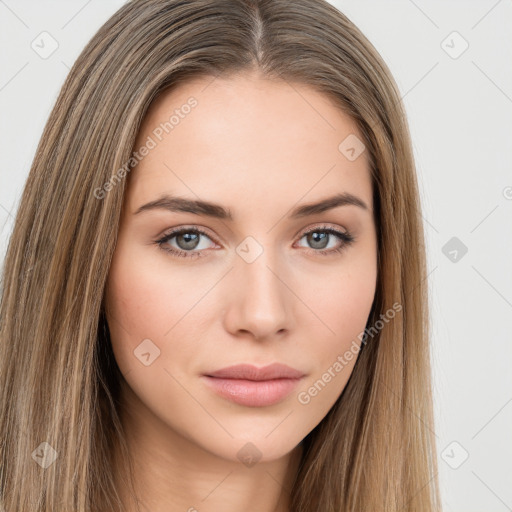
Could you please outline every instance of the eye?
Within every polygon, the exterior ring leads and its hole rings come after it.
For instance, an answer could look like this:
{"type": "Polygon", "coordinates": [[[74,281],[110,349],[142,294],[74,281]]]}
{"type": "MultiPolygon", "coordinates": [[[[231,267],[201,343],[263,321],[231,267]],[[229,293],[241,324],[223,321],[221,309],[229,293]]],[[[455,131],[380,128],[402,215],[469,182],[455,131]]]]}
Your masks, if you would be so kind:
{"type": "Polygon", "coordinates": [[[194,258],[204,256],[204,251],[205,247],[201,247],[201,238],[204,237],[211,239],[206,232],[198,228],[181,228],[181,229],[173,231],[165,235],[160,239],[156,241],[161,249],[174,255],[181,257],[189,257],[194,258]],[[173,240],[177,247],[171,243],[173,240]]]}
{"type": "MultiPolygon", "coordinates": [[[[201,238],[205,238],[211,241],[213,240],[206,232],[199,228],[195,227],[185,227],[171,231],[155,242],[161,249],[175,256],[181,257],[196,258],[206,256],[206,251],[209,247],[201,246],[201,238]]],[[[342,232],[328,226],[317,226],[303,233],[299,241],[305,238],[310,247],[304,248],[310,253],[316,255],[331,255],[340,252],[356,240],[349,232],[342,232]],[[334,248],[331,242],[334,242],[334,248]]],[[[305,247],[300,244],[299,247],[305,247]]]]}
{"type": "Polygon", "coordinates": [[[328,226],[321,226],[312,228],[303,234],[300,240],[304,238],[311,248],[306,248],[309,252],[314,254],[329,255],[343,251],[348,246],[354,242],[355,238],[348,232],[342,232],[328,226]],[[335,245],[330,244],[332,240],[335,245]],[[336,242],[333,238],[337,239],[337,246],[336,242]]]}

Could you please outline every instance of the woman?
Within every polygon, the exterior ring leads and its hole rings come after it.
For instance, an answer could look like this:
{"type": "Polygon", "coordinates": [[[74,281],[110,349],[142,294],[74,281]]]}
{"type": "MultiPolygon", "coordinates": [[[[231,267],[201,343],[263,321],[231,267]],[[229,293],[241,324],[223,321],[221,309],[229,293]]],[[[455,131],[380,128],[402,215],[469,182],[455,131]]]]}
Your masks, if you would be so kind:
{"type": "Polygon", "coordinates": [[[131,0],[112,16],[86,46],[67,78],[40,141],[20,205],[5,262],[1,311],[1,497],[4,511],[94,510],[285,511],[439,511],[432,419],[424,245],[416,178],[407,123],[396,85],[377,51],[347,18],[324,0],[191,0],[131,0]]]}

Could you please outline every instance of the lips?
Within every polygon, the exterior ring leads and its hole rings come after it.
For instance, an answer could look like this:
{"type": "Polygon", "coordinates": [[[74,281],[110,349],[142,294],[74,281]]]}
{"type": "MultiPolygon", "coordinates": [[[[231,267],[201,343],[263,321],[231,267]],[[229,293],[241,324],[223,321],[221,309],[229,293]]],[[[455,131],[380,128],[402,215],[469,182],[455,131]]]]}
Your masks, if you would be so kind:
{"type": "Polygon", "coordinates": [[[262,407],[276,404],[284,400],[293,390],[305,374],[286,365],[276,363],[260,368],[247,364],[235,365],[212,372],[203,376],[204,381],[215,393],[228,400],[247,407],[262,407]]]}
{"type": "Polygon", "coordinates": [[[249,364],[243,364],[227,367],[207,374],[207,376],[219,378],[259,381],[279,379],[297,379],[303,377],[304,373],[283,364],[275,363],[264,367],[258,368],[249,364]]]}

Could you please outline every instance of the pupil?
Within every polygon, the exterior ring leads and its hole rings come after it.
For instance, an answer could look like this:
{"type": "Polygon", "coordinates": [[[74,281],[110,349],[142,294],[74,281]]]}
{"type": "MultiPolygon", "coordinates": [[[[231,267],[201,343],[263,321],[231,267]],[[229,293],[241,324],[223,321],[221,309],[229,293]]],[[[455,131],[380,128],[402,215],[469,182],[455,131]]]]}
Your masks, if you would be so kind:
{"type": "Polygon", "coordinates": [[[193,249],[197,246],[198,238],[199,238],[198,234],[196,234],[185,233],[177,236],[177,242],[181,249],[193,249]],[[179,242],[183,240],[184,240],[184,244],[183,244],[179,242]]]}
{"type": "Polygon", "coordinates": [[[325,233],[314,232],[309,234],[310,240],[309,240],[312,244],[314,248],[322,249],[326,247],[326,242],[328,238],[328,234],[326,233],[325,233]]]}

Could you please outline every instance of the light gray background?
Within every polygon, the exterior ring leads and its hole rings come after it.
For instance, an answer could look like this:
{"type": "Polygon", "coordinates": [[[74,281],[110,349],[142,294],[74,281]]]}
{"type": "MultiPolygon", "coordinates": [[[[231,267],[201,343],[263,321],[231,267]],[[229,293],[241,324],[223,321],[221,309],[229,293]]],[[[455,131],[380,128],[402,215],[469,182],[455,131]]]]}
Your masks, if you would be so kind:
{"type": "MultiPolygon", "coordinates": [[[[491,512],[512,511],[512,394],[511,378],[512,272],[512,157],[512,4],[511,0],[449,1],[402,0],[386,1],[341,0],[332,2],[364,32],[387,62],[399,86],[408,113],[421,188],[429,261],[428,280],[431,292],[436,422],[431,428],[437,436],[443,502],[446,511],[491,512]],[[463,255],[462,244],[468,248],[463,255]]],[[[0,0],[0,151],[0,262],[3,258],[18,203],[42,129],[70,66],[97,29],[124,3],[120,0],[76,0],[56,1],[0,0]],[[46,60],[30,47],[33,41],[43,47],[39,35],[46,30],[59,46],[46,60]]]]}

